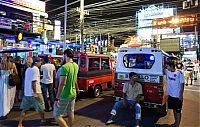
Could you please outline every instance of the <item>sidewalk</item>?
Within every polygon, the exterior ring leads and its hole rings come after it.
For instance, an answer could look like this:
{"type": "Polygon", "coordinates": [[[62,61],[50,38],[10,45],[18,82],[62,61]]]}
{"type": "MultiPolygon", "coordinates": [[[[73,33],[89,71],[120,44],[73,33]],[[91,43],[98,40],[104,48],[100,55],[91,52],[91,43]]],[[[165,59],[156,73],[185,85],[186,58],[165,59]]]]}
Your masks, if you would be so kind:
{"type": "MultiPolygon", "coordinates": [[[[194,79],[192,84],[195,86],[200,86],[200,74],[199,72],[197,80],[195,82],[194,79]]],[[[191,82],[190,78],[189,80],[188,84],[189,82],[188,86],[190,86],[191,82]]],[[[186,76],[185,79],[186,80],[186,76]]],[[[186,81],[184,82],[186,83],[186,81]]]]}

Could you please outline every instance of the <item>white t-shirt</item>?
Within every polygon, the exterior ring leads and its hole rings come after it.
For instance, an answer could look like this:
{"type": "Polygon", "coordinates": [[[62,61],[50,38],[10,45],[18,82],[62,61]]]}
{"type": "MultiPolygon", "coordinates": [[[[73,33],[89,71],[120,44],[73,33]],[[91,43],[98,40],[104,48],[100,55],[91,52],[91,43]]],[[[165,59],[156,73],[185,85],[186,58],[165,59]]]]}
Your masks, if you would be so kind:
{"type": "Polygon", "coordinates": [[[40,80],[40,72],[38,68],[39,67],[33,66],[35,67],[30,68],[32,67],[27,68],[25,74],[25,79],[24,92],[25,96],[33,96],[34,94],[32,87],[32,81],[36,81],[36,93],[42,93],[41,89],[40,80]]]}
{"type": "Polygon", "coordinates": [[[167,89],[168,95],[169,95],[173,97],[179,98],[181,87],[185,81],[183,73],[181,71],[177,71],[173,72],[166,70],[167,84],[167,89]]]}
{"type": "Polygon", "coordinates": [[[194,66],[194,71],[197,71],[198,73],[199,69],[199,63],[195,63],[194,66]]]}
{"type": "Polygon", "coordinates": [[[129,100],[137,101],[136,100],[136,99],[138,95],[143,93],[142,90],[142,85],[139,83],[137,81],[133,87],[129,82],[125,84],[124,83],[123,89],[123,93],[126,93],[128,101],[129,100]]]}
{"type": "Polygon", "coordinates": [[[55,66],[52,64],[46,63],[48,64],[45,64],[41,66],[41,70],[43,73],[43,77],[41,81],[42,83],[47,84],[53,83],[53,75],[54,77],[53,73],[55,70],[55,66]]]}

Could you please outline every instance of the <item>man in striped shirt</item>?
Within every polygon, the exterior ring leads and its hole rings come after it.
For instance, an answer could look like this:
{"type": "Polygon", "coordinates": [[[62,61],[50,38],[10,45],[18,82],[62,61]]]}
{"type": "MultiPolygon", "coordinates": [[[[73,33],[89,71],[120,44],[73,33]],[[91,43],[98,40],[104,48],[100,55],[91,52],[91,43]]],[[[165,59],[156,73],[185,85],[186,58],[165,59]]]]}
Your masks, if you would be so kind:
{"type": "Polygon", "coordinates": [[[192,60],[188,60],[188,63],[186,65],[186,87],[188,85],[189,79],[190,77],[191,83],[190,85],[192,85],[193,78],[194,64],[190,61],[192,60]]]}

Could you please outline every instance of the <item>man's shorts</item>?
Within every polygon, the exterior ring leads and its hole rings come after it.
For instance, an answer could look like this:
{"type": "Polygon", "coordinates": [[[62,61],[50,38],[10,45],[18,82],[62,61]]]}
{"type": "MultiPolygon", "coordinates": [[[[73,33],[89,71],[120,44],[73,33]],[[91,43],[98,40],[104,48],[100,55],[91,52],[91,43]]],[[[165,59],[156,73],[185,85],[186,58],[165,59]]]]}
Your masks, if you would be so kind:
{"type": "Polygon", "coordinates": [[[193,78],[193,71],[186,71],[185,73],[185,77],[193,78]]]}
{"type": "Polygon", "coordinates": [[[44,101],[43,97],[41,93],[38,93],[38,97],[36,98],[32,96],[24,96],[22,100],[22,102],[20,106],[20,109],[27,111],[28,110],[31,108],[34,108],[35,110],[35,111],[39,112],[44,110],[45,108],[44,101]]]}
{"type": "Polygon", "coordinates": [[[171,109],[176,110],[177,113],[181,113],[182,107],[182,101],[178,98],[173,97],[169,96],[168,99],[168,108],[171,109]]]}
{"type": "Polygon", "coordinates": [[[65,114],[69,114],[74,113],[74,109],[75,101],[76,97],[69,97],[71,98],[64,99],[60,99],[59,102],[59,106],[58,108],[55,104],[54,106],[54,110],[53,113],[54,117],[58,117],[64,115],[65,114]]]}

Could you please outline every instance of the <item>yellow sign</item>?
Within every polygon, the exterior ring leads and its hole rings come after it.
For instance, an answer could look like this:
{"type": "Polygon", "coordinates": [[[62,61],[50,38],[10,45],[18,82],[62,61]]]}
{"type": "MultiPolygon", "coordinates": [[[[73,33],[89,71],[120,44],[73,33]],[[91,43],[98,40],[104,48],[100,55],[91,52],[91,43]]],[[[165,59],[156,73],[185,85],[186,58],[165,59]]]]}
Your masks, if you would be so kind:
{"type": "Polygon", "coordinates": [[[43,30],[42,27],[38,27],[38,32],[41,33],[42,33],[43,30]]]}
{"type": "Polygon", "coordinates": [[[175,16],[159,19],[152,20],[154,21],[152,23],[153,27],[163,28],[164,27],[168,27],[172,28],[175,27],[190,26],[195,25],[197,23],[197,19],[196,15],[185,15],[181,16],[175,16]]]}
{"type": "Polygon", "coordinates": [[[19,33],[17,39],[18,37],[18,41],[21,41],[23,37],[22,33],[19,33]]]}

